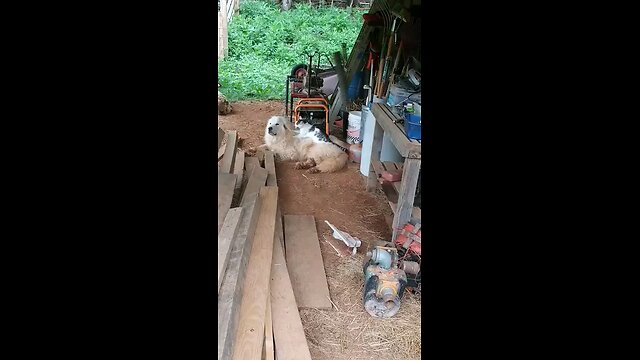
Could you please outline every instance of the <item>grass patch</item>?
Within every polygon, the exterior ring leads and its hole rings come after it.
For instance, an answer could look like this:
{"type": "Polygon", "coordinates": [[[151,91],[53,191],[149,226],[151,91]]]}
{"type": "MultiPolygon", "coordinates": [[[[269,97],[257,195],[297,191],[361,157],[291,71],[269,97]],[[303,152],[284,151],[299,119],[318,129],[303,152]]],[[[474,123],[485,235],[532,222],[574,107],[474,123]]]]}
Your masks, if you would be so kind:
{"type": "MultiPolygon", "coordinates": [[[[284,100],[286,77],[294,65],[308,62],[305,52],[319,52],[325,56],[341,50],[341,44],[346,42],[348,51],[354,44],[363,22],[362,15],[365,11],[354,9],[350,10],[332,7],[313,8],[306,4],[296,4],[295,8],[282,13],[277,5],[261,0],[245,0],[240,3],[240,12],[233,19],[229,27],[228,56],[223,60],[218,62],[218,81],[222,85],[221,90],[230,101],[257,99],[261,100],[274,99],[284,100]]],[[[327,64],[326,56],[322,57],[321,64],[327,64]]]]}

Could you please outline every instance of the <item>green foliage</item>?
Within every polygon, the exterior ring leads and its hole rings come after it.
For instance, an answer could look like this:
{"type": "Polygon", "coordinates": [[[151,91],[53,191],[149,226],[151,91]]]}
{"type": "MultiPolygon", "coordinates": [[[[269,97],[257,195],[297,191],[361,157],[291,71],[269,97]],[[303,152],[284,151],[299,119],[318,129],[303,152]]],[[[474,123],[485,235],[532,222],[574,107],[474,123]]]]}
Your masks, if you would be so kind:
{"type": "MultiPolygon", "coordinates": [[[[341,50],[341,43],[346,43],[348,50],[352,47],[358,35],[363,22],[362,15],[364,11],[355,9],[350,12],[345,9],[328,7],[320,8],[313,8],[306,4],[297,4],[290,11],[282,12],[274,3],[263,0],[243,0],[240,4],[240,12],[233,19],[229,27],[228,56],[218,63],[219,82],[223,93],[231,100],[258,99],[284,99],[286,78],[294,65],[309,62],[304,52],[320,52],[323,56],[320,64],[329,64],[326,56],[341,50]]],[[[313,64],[317,63],[316,57],[313,64]]]]}

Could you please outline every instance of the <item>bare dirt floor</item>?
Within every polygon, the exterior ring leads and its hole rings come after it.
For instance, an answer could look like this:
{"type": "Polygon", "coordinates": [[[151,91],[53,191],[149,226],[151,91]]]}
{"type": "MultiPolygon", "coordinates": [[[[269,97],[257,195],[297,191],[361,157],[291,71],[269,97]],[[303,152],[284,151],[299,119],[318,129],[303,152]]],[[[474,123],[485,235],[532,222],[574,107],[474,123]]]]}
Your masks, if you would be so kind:
{"type": "MultiPolygon", "coordinates": [[[[334,305],[333,310],[301,309],[300,314],[313,360],[420,359],[421,312],[419,295],[405,292],[400,310],[395,316],[389,319],[374,319],[364,310],[362,302],[364,283],[362,265],[369,243],[376,240],[390,240],[391,234],[387,219],[392,213],[385,196],[380,190],[370,193],[365,190],[365,178],[359,173],[359,164],[351,163],[344,170],[329,174],[311,174],[301,170],[295,170],[293,162],[276,162],[276,172],[279,191],[279,202],[283,215],[314,215],[332,301],[334,305]],[[362,245],[355,256],[351,255],[344,244],[332,238],[332,232],[325,220],[362,241],[362,245]]],[[[241,141],[241,148],[245,150],[263,143],[264,125],[272,115],[284,115],[284,103],[275,101],[233,102],[233,112],[227,116],[218,115],[218,126],[225,130],[237,130],[241,141]]]]}

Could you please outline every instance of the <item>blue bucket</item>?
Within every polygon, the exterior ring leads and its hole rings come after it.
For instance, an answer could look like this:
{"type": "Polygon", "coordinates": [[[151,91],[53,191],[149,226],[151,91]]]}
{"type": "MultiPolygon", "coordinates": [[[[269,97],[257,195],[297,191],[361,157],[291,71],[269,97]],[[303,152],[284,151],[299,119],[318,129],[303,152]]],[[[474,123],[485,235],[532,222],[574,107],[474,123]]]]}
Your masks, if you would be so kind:
{"type": "Polygon", "coordinates": [[[407,135],[410,139],[421,140],[421,116],[408,113],[405,116],[405,128],[407,135]]]}

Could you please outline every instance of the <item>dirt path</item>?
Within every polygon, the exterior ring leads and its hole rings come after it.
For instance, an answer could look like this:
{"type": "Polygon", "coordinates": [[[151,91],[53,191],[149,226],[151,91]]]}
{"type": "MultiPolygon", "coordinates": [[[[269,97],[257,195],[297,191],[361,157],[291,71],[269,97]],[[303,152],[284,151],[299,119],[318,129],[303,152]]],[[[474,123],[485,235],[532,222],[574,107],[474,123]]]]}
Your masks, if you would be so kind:
{"type": "MultiPolygon", "coordinates": [[[[359,164],[349,163],[348,167],[336,173],[328,174],[310,174],[293,168],[293,162],[276,162],[277,181],[279,188],[279,203],[284,214],[299,215],[314,215],[332,299],[338,308],[333,311],[302,310],[301,315],[313,360],[382,359],[420,359],[420,301],[414,295],[405,295],[400,312],[393,319],[379,320],[371,318],[362,307],[363,274],[361,265],[369,242],[380,239],[388,240],[391,234],[385,218],[391,211],[383,194],[378,191],[374,195],[365,191],[364,178],[359,171],[359,164]],[[345,252],[339,255],[330,243],[339,249],[346,249],[343,244],[332,239],[331,229],[324,223],[325,219],[342,230],[362,240],[363,244],[356,255],[352,257],[345,252]]],[[[225,130],[237,130],[244,149],[262,144],[265,123],[270,116],[283,114],[285,105],[281,102],[238,102],[233,104],[234,110],[230,115],[218,116],[218,125],[225,130]]]]}

